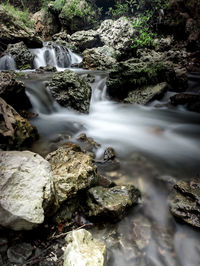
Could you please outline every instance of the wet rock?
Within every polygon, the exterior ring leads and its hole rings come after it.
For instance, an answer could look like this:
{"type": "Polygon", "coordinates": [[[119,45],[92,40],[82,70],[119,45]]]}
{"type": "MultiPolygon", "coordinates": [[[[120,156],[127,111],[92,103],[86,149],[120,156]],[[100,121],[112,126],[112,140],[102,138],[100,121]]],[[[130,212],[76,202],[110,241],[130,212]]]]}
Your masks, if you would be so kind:
{"type": "Polygon", "coordinates": [[[87,137],[85,133],[80,134],[76,139],[79,141],[79,144],[81,148],[83,151],[94,152],[100,147],[100,144],[96,143],[98,142],[95,142],[93,138],[89,137],[87,137]]]}
{"type": "Polygon", "coordinates": [[[70,232],[66,238],[67,244],[68,244],[64,254],[64,266],[81,265],[94,266],[104,266],[106,262],[106,248],[105,244],[101,241],[94,239],[93,238],[90,232],[89,232],[84,229],[74,231],[70,232]]]}
{"type": "Polygon", "coordinates": [[[25,88],[24,84],[20,81],[16,80],[17,76],[15,73],[5,73],[1,72],[0,75],[0,97],[2,97],[8,104],[12,105],[15,109],[19,111],[19,110],[26,109],[31,107],[31,104],[25,92],[25,88]]]}
{"type": "Polygon", "coordinates": [[[96,166],[93,165],[91,157],[81,151],[79,145],[69,143],[64,145],[55,151],[47,155],[46,159],[49,161],[52,167],[54,184],[58,203],[60,204],[69,199],[75,196],[79,192],[83,190],[87,189],[93,185],[95,185],[97,181],[97,177],[96,166]]]}
{"type": "Polygon", "coordinates": [[[3,43],[6,45],[10,43],[15,43],[20,41],[24,41],[25,44],[30,48],[38,48],[42,47],[42,43],[41,39],[35,36],[35,34],[34,30],[29,28],[23,23],[16,18],[12,13],[7,11],[3,6],[0,6],[0,22],[1,26],[0,37],[1,43],[3,43]]]}
{"type": "Polygon", "coordinates": [[[34,56],[28,49],[24,42],[20,42],[13,44],[9,44],[6,51],[5,50],[5,54],[11,55],[12,57],[15,61],[17,69],[22,70],[31,69],[33,68],[33,64],[34,56]]]}
{"type": "Polygon", "coordinates": [[[99,34],[94,30],[89,30],[87,31],[78,31],[73,34],[70,36],[70,40],[77,48],[80,52],[82,52],[86,49],[88,49],[98,47],[103,45],[101,42],[99,34]]]}
{"type": "Polygon", "coordinates": [[[0,237],[0,254],[1,254],[7,251],[8,245],[8,239],[4,237],[0,237]]]}
{"type": "Polygon", "coordinates": [[[175,94],[174,96],[170,97],[170,102],[171,104],[176,106],[177,105],[185,105],[190,111],[199,112],[200,112],[200,95],[196,94],[182,93],[178,93],[180,94],[175,94]]]}
{"type": "Polygon", "coordinates": [[[200,227],[200,180],[198,179],[193,179],[195,180],[187,181],[181,181],[177,182],[174,186],[174,189],[170,195],[169,200],[169,207],[172,214],[179,219],[195,227],[200,227]]]}
{"type": "Polygon", "coordinates": [[[56,67],[54,67],[49,65],[44,67],[40,67],[35,71],[40,72],[56,72],[57,71],[56,67]]]}
{"type": "Polygon", "coordinates": [[[103,160],[106,161],[115,159],[116,155],[115,151],[112,147],[108,147],[104,152],[103,160]]]}
{"type": "Polygon", "coordinates": [[[89,107],[91,94],[91,89],[90,87],[80,76],[73,72],[69,70],[64,70],[66,71],[55,73],[53,76],[52,80],[49,84],[49,88],[51,92],[53,97],[63,106],[68,107],[70,107],[80,112],[84,112],[85,113],[89,111],[89,107]]]}
{"type": "Polygon", "coordinates": [[[112,69],[114,63],[115,64],[116,63],[115,54],[115,53],[114,49],[107,46],[103,46],[103,47],[94,48],[90,49],[86,49],[83,53],[83,61],[82,63],[84,68],[88,69],[97,70],[105,70],[112,69]]]}
{"type": "Polygon", "coordinates": [[[52,173],[50,164],[39,155],[28,151],[19,152],[17,151],[10,151],[8,152],[0,151],[0,173],[1,171],[0,180],[0,192],[1,196],[0,201],[0,225],[16,230],[30,230],[42,223],[43,223],[45,214],[49,212],[52,204],[53,196],[52,173]]]}
{"type": "Polygon", "coordinates": [[[21,264],[25,263],[27,259],[31,256],[33,251],[33,247],[28,243],[21,243],[14,246],[12,246],[8,249],[7,254],[9,261],[13,263],[21,264]]]}
{"type": "Polygon", "coordinates": [[[89,189],[87,193],[87,205],[89,210],[88,212],[89,216],[97,218],[104,218],[109,220],[112,221],[120,220],[126,213],[127,209],[133,205],[136,205],[140,196],[140,193],[138,189],[137,189],[132,185],[127,185],[123,186],[117,186],[110,188],[104,188],[99,186],[95,187],[89,189]]]}
{"type": "Polygon", "coordinates": [[[106,188],[110,188],[116,186],[116,184],[110,179],[101,175],[98,175],[98,186],[100,186],[106,188]]]}
{"type": "Polygon", "coordinates": [[[149,220],[142,216],[139,216],[134,219],[133,220],[132,235],[132,239],[135,244],[139,250],[143,250],[144,249],[149,245],[151,238],[152,232],[151,228],[151,224],[149,221],[149,220]]]}
{"type": "MultiPolygon", "coordinates": [[[[134,91],[135,90],[144,90],[144,95],[147,94],[147,89],[144,89],[144,87],[152,85],[151,90],[150,96],[146,96],[146,99],[151,99],[152,95],[158,93],[159,86],[155,88],[153,85],[163,82],[173,83],[175,78],[175,73],[172,65],[163,62],[157,61],[158,59],[155,54],[151,55],[146,55],[144,54],[141,60],[136,58],[133,58],[126,61],[115,64],[112,71],[110,71],[109,78],[108,83],[107,81],[108,91],[109,95],[115,99],[123,100],[127,97],[129,93],[134,91]]],[[[141,92],[141,98],[145,98],[144,97],[141,92]]]]}
{"type": "Polygon", "coordinates": [[[165,82],[155,85],[151,86],[149,86],[141,88],[131,91],[128,93],[128,97],[124,99],[124,102],[128,103],[145,104],[155,99],[162,97],[169,87],[167,83],[165,82]]]}
{"type": "Polygon", "coordinates": [[[36,128],[27,120],[23,118],[9,105],[1,98],[0,99],[0,148],[5,149],[13,149],[13,148],[17,149],[21,147],[30,145],[32,142],[38,138],[38,134],[36,128]]]}

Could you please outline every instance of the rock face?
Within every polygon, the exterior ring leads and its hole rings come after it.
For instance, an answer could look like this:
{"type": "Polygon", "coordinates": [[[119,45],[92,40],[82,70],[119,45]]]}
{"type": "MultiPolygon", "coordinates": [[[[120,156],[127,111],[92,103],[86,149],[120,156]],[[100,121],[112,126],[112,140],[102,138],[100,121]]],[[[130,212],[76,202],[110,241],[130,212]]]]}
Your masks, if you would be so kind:
{"type": "Polygon", "coordinates": [[[27,120],[23,118],[9,105],[1,98],[0,99],[0,148],[5,149],[13,149],[13,148],[17,149],[23,146],[29,145],[35,140],[38,138],[38,134],[36,128],[27,120]]]}
{"type": "Polygon", "coordinates": [[[114,49],[107,46],[103,46],[103,47],[94,48],[90,49],[86,49],[83,53],[83,61],[82,63],[84,68],[88,69],[99,70],[105,70],[112,69],[113,65],[116,63],[116,59],[114,58],[115,52],[115,50],[114,49]]]}
{"type": "Polygon", "coordinates": [[[80,147],[74,144],[66,144],[55,151],[49,154],[46,158],[50,163],[52,167],[54,184],[58,203],[60,204],[65,201],[75,196],[79,192],[83,190],[87,189],[96,184],[97,180],[97,175],[96,166],[92,162],[92,158],[88,155],[82,152],[81,151],[80,147]]]}
{"type": "Polygon", "coordinates": [[[106,248],[105,244],[101,241],[92,238],[92,237],[91,233],[83,229],[79,229],[81,230],[77,230],[70,232],[66,238],[66,240],[68,244],[64,254],[64,266],[72,266],[77,265],[88,266],[104,266],[106,261],[106,248]]]}
{"type": "Polygon", "coordinates": [[[99,186],[90,188],[88,191],[87,201],[87,205],[89,210],[89,216],[97,218],[107,218],[111,220],[112,221],[120,220],[125,214],[128,208],[133,205],[136,205],[140,196],[140,193],[138,189],[137,189],[132,185],[125,185],[123,186],[115,186],[111,188],[104,188],[99,186]]]}
{"type": "Polygon", "coordinates": [[[31,104],[25,92],[25,88],[24,84],[16,79],[16,74],[14,73],[5,73],[1,72],[0,75],[0,97],[2,97],[7,103],[11,105],[17,110],[19,110],[26,109],[31,107],[31,104]]]}
{"type": "Polygon", "coordinates": [[[181,220],[193,226],[200,228],[200,179],[193,179],[195,180],[187,181],[181,181],[177,182],[174,186],[174,189],[171,194],[169,198],[169,205],[171,213],[176,217],[181,220]]]}
{"type": "Polygon", "coordinates": [[[12,57],[15,61],[17,69],[22,70],[29,69],[33,68],[33,65],[34,55],[31,53],[23,42],[18,42],[20,43],[10,44],[9,44],[6,51],[5,50],[5,54],[8,54],[12,56],[12,57]]]}
{"type": "Polygon", "coordinates": [[[87,31],[78,31],[73,34],[70,36],[70,40],[77,48],[80,52],[82,52],[86,49],[93,48],[97,47],[102,46],[102,45],[99,34],[94,30],[89,30],[87,31]]]}
{"type": "MultiPolygon", "coordinates": [[[[118,63],[114,66],[112,71],[110,71],[109,79],[107,83],[108,88],[108,92],[110,96],[116,99],[122,100],[128,97],[129,92],[135,90],[139,88],[144,88],[145,86],[157,84],[161,82],[167,82],[172,83],[175,79],[175,73],[172,65],[162,62],[161,64],[154,56],[149,58],[146,58],[146,60],[141,60],[138,58],[133,58],[123,62],[118,63]]],[[[152,90],[151,88],[150,94],[152,94],[152,90]]],[[[155,91],[155,86],[153,90],[155,91]]],[[[147,94],[147,99],[149,97],[147,94]]],[[[147,91],[144,93],[148,93],[147,91]]]]}
{"type": "Polygon", "coordinates": [[[69,70],[64,70],[66,71],[55,73],[54,75],[51,82],[49,84],[49,88],[51,91],[52,95],[55,99],[57,101],[63,106],[68,107],[70,107],[78,111],[83,112],[85,113],[89,111],[89,106],[91,94],[91,89],[87,83],[80,76],[73,72],[69,70]]]}
{"type": "Polygon", "coordinates": [[[167,90],[169,86],[168,85],[166,82],[162,82],[164,83],[160,83],[154,86],[150,86],[141,88],[131,91],[128,93],[128,97],[124,99],[124,102],[128,103],[145,104],[146,104],[156,98],[156,99],[164,95],[164,94],[167,90]]]}
{"type": "Polygon", "coordinates": [[[33,48],[38,48],[42,47],[42,42],[39,38],[35,36],[34,30],[31,29],[27,27],[20,21],[10,12],[6,11],[0,4],[0,23],[1,27],[0,36],[1,43],[4,43],[4,48],[5,50],[7,44],[11,43],[15,43],[20,41],[24,41],[28,47],[33,48]]]}
{"type": "Polygon", "coordinates": [[[16,230],[30,230],[44,222],[44,214],[48,209],[52,202],[53,191],[52,188],[52,171],[49,163],[40,156],[34,153],[27,151],[20,152],[14,151],[5,152],[1,151],[0,156],[0,225],[16,230]]]}

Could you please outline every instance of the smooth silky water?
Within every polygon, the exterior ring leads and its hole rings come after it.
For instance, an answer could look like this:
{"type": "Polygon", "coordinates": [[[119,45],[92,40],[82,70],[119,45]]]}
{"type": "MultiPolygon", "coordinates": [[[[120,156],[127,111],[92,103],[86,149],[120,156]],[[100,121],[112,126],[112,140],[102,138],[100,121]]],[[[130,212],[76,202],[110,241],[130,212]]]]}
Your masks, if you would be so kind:
{"type": "MultiPolygon", "coordinates": [[[[147,106],[128,105],[117,103],[110,100],[106,93],[106,87],[107,73],[99,71],[91,71],[75,68],[69,68],[84,77],[89,74],[95,78],[94,82],[90,84],[92,88],[92,94],[89,114],[81,114],[70,109],[64,108],[54,101],[45,83],[51,79],[52,73],[45,74],[29,73],[24,81],[27,88],[27,93],[33,106],[32,111],[39,115],[31,121],[37,128],[41,138],[33,145],[32,150],[44,156],[64,143],[70,141],[77,142],[77,137],[80,133],[84,133],[102,145],[96,153],[97,158],[101,158],[102,154],[106,147],[111,146],[115,149],[120,163],[120,168],[102,170],[105,176],[112,178],[118,184],[131,183],[137,186],[142,192],[142,201],[138,206],[133,208],[125,218],[115,226],[113,234],[113,226],[92,232],[97,236],[110,235],[112,239],[120,238],[120,244],[114,246],[109,252],[112,258],[109,262],[109,266],[142,265],[170,266],[174,265],[193,266],[200,265],[200,233],[188,225],[177,223],[168,210],[167,200],[171,185],[170,180],[189,179],[200,174],[200,114],[187,111],[183,107],[170,109],[166,104],[171,93],[167,93],[160,102],[156,101],[147,106]],[[134,241],[137,237],[143,239],[143,244],[137,244],[142,247],[139,251],[134,241]]],[[[55,60],[55,53],[51,48],[44,48],[42,52],[38,49],[33,51],[36,55],[36,66],[45,65],[44,55],[46,49],[51,50],[48,56],[54,57],[49,59],[58,70],[62,70],[64,65],[58,66],[55,60]]],[[[199,91],[200,87],[200,80],[198,75],[190,73],[188,90],[199,91]]],[[[72,65],[68,59],[68,68],[72,65]]],[[[76,64],[81,58],[76,57],[76,64]]],[[[72,52],[69,57],[74,57],[72,52]]]]}

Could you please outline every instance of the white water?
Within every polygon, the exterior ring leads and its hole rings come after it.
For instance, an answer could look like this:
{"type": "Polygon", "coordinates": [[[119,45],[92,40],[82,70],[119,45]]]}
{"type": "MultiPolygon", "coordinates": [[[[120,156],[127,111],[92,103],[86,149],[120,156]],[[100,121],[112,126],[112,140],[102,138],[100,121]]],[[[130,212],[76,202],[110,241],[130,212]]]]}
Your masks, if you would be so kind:
{"type": "Polygon", "coordinates": [[[10,55],[4,55],[4,56],[0,58],[0,70],[16,70],[16,65],[14,60],[12,56],[10,55]]]}

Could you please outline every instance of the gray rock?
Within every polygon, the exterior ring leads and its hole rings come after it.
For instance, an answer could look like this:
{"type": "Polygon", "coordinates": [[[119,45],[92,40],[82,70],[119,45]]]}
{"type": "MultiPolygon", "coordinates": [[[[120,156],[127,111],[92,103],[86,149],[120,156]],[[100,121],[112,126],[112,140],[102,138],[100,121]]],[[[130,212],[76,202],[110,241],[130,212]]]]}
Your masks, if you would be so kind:
{"type": "Polygon", "coordinates": [[[90,232],[89,232],[84,229],[79,229],[81,230],[75,230],[69,233],[66,238],[67,244],[68,244],[64,254],[64,266],[84,265],[91,266],[104,266],[106,262],[106,248],[105,244],[101,241],[94,239],[93,238],[90,232]]]}
{"type": "Polygon", "coordinates": [[[90,188],[87,193],[87,205],[89,210],[88,212],[89,216],[91,216],[97,218],[105,218],[112,221],[120,220],[126,213],[127,209],[133,205],[136,205],[140,196],[140,193],[138,189],[137,189],[132,185],[125,185],[123,186],[115,186],[111,188],[104,188],[99,186],[90,188]]]}
{"type": "Polygon", "coordinates": [[[14,246],[11,246],[7,251],[7,255],[10,262],[14,263],[21,264],[25,263],[27,259],[31,256],[33,251],[33,247],[28,243],[21,243],[14,246]]]}
{"type": "Polygon", "coordinates": [[[181,181],[177,182],[174,186],[174,189],[170,195],[169,200],[169,207],[172,214],[179,219],[195,227],[200,227],[200,180],[198,179],[193,179],[195,180],[187,181],[181,181]]]}
{"type": "Polygon", "coordinates": [[[56,73],[54,74],[51,82],[49,82],[49,88],[51,92],[53,97],[63,106],[68,107],[70,107],[80,112],[87,112],[89,111],[89,107],[91,94],[91,89],[89,85],[77,74],[69,70],[64,70],[66,71],[56,73]]]}
{"type": "Polygon", "coordinates": [[[70,36],[70,40],[77,48],[80,52],[82,52],[86,49],[88,49],[101,46],[103,45],[100,39],[100,37],[97,31],[93,30],[90,30],[86,31],[78,31],[73,34],[70,36]]]}
{"type": "Polygon", "coordinates": [[[164,95],[164,94],[167,90],[169,86],[168,85],[166,82],[163,82],[156,85],[149,86],[141,88],[131,91],[128,93],[128,97],[124,99],[124,102],[128,103],[145,104],[164,95]]]}
{"type": "Polygon", "coordinates": [[[5,152],[1,151],[0,154],[0,205],[0,225],[16,230],[30,230],[42,223],[43,223],[45,213],[47,213],[52,204],[53,196],[52,173],[50,164],[39,155],[28,151],[19,152],[17,151],[13,151],[5,152]]]}
{"type": "Polygon", "coordinates": [[[55,151],[47,155],[46,159],[50,162],[53,172],[53,179],[58,203],[60,204],[69,199],[77,195],[77,193],[81,191],[89,188],[97,183],[97,177],[96,166],[92,162],[92,157],[84,153],[80,149],[80,147],[74,144],[68,143],[61,147],[55,151]]]}
{"type": "Polygon", "coordinates": [[[17,69],[22,70],[28,69],[32,69],[33,68],[33,64],[34,56],[28,49],[27,46],[22,42],[18,42],[20,43],[10,44],[9,44],[6,51],[5,50],[5,54],[8,54],[12,56],[15,61],[17,69]]]}
{"type": "Polygon", "coordinates": [[[84,68],[88,69],[99,70],[105,70],[112,69],[114,63],[115,65],[116,61],[115,56],[115,51],[114,49],[107,46],[103,46],[103,47],[94,48],[90,49],[86,49],[83,53],[83,61],[82,63],[84,68]]]}

